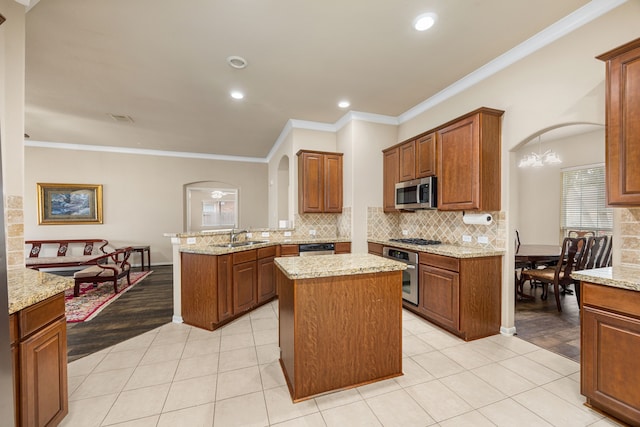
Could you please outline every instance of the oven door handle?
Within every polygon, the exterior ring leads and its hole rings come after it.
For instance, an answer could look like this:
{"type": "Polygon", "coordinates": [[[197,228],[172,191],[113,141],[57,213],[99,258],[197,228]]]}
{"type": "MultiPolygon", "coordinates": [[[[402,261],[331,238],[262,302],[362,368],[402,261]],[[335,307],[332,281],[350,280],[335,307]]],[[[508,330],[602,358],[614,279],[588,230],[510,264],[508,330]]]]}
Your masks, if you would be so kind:
{"type": "Polygon", "coordinates": [[[407,269],[416,269],[416,266],[411,264],[407,264],[407,269]]]}

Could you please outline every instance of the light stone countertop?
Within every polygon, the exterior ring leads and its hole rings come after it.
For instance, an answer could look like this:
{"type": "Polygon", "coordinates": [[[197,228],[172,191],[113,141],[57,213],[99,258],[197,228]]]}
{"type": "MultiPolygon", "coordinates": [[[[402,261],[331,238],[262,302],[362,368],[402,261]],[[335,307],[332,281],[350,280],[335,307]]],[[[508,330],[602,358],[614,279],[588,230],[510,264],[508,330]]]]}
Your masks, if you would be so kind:
{"type": "MultiPolygon", "coordinates": [[[[266,241],[264,243],[228,248],[230,247],[219,247],[211,244],[203,245],[184,245],[180,247],[180,252],[187,253],[211,255],[221,255],[249,250],[253,249],[285,244],[298,244],[321,243],[328,243],[351,242],[351,238],[339,238],[334,238],[299,239],[278,240],[266,241]]],[[[248,239],[250,240],[261,241],[260,237],[255,239],[248,239]]]]}
{"type": "Polygon", "coordinates": [[[472,258],[494,256],[503,256],[506,251],[490,248],[486,248],[454,245],[450,244],[426,245],[419,245],[407,244],[385,240],[368,239],[368,242],[376,243],[397,248],[409,249],[418,252],[422,252],[458,258],[472,258]]]}
{"type": "Polygon", "coordinates": [[[408,266],[404,263],[370,254],[339,254],[337,255],[322,255],[295,257],[281,257],[275,258],[275,263],[284,273],[290,280],[326,277],[340,276],[405,270],[408,266]]]}
{"type": "Polygon", "coordinates": [[[571,274],[571,277],[577,280],[614,287],[636,291],[640,291],[640,269],[631,267],[619,266],[576,271],[571,274]]]}
{"type": "Polygon", "coordinates": [[[64,277],[31,269],[26,268],[22,269],[11,270],[7,271],[8,289],[9,315],[46,299],[73,287],[75,281],[70,277],[64,277]]]}

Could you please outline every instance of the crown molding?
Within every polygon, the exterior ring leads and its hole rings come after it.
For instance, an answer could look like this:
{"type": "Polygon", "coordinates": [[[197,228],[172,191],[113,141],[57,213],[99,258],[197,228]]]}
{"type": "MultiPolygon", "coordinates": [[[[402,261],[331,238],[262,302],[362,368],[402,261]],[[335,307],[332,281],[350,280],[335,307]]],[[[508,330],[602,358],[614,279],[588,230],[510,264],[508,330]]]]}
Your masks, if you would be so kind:
{"type": "Polygon", "coordinates": [[[64,143],[41,141],[28,141],[24,140],[24,147],[32,147],[61,149],[83,151],[104,152],[153,156],[165,157],[186,158],[210,160],[216,160],[242,162],[257,163],[267,163],[267,158],[265,158],[219,155],[187,152],[180,152],[122,147],[104,146],[64,143]]]}

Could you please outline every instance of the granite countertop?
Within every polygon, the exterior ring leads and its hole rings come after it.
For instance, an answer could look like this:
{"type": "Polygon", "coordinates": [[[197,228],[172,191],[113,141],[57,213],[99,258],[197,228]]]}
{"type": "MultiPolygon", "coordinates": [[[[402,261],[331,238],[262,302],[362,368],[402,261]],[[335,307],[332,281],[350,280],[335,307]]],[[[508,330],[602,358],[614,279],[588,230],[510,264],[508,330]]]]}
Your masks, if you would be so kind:
{"type": "Polygon", "coordinates": [[[375,273],[405,270],[408,266],[404,263],[370,254],[340,254],[338,255],[324,255],[293,257],[281,257],[275,258],[275,263],[284,273],[290,279],[302,279],[360,274],[375,273]]]}
{"type": "Polygon", "coordinates": [[[455,245],[450,244],[428,245],[419,245],[407,244],[385,240],[368,239],[368,242],[376,243],[388,246],[407,249],[415,251],[440,255],[458,258],[472,258],[494,256],[500,256],[504,255],[505,251],[491,248],[487,248],[455,245]]]}
{"type": "Polygon", "coordinates": [[[35,304],[59,293],[63,292],[67,289],[73,288],[74,284],[73,278],[60,276],[31,269],[25,268],[23,269],[11,270],[7,271],[8,287],[9,315],[13,313],[35,304]]]}
{"type": "MultiPolygon", "coordinates": [[[[200,245],[189,245],[180,247],[180,252],[187,253],[211,255],[221,255],[249,250],[253,249],[285,244],[298,244],[321,243],[327,243],[350,242],[351,238],[317,238],[313,239],[291,239],[267,241],[263,243],[234,247],[219,247],[214,244],[200,245]]],[[[262,240],[258,238],[254,239],[252,237],[251,241],[259,241],[262,240]]]]}
{"type": "Polygon", "coordinates": [[[619,266],[576,271],[571,274],[571,277],[577,280],[614,287],[636,291],[640,291],[640,269],[631,267],[619,266]]]}

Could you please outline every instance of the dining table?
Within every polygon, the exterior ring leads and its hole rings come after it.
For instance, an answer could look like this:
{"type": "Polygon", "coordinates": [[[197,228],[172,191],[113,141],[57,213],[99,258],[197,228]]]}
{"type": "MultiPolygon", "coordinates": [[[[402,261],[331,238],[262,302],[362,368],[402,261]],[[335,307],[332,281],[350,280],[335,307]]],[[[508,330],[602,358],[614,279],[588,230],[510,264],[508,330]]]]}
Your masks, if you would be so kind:
{"type": "MultiPolygon", "coordinates": [[[[557,263],[562,251],[562,247],[558,245],[526,244],[516,245],[515,260],[516,265],[520,265],[524,268],[536,268],[541,263],[553,263],[553,264],[557,263]]],[[[516,271],[515,278],[516,296],[518,300],[530,300],[534,299],[533,295],[524,294],[522,285],[516,271]]]]}

